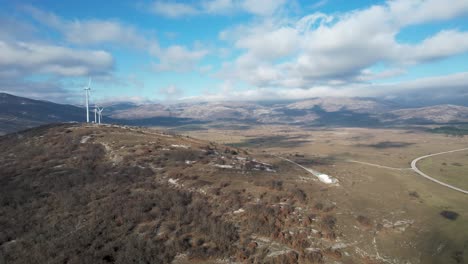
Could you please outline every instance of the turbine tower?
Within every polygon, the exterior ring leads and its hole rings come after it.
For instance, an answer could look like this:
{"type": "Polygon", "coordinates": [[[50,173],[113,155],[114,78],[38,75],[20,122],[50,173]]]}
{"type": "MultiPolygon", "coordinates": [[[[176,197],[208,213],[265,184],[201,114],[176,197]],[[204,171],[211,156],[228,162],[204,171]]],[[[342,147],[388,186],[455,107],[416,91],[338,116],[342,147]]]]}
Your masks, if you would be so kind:
{"type": "Polygon", "coordinates": [[[97,109],[98,115],[98,124],[101,124],[102,116],[102,110],[103,112],[104,108],[97,108],[98,110],[97,109]]]}
{"type": "Polygon", "coordinates": [[[98,109],[97,105],[95,105],[94,112],[94,123],[97,123],[97,107],[98,109]]]}
{"type": "Polygon", "coordinates": [[[86,122],[89,123],[89,99],[91,87],[91,78],[89,78],[88,86],[87,86],[84,88],[85,92],[86,102],[85,100],[86,106],[86,122]]]}

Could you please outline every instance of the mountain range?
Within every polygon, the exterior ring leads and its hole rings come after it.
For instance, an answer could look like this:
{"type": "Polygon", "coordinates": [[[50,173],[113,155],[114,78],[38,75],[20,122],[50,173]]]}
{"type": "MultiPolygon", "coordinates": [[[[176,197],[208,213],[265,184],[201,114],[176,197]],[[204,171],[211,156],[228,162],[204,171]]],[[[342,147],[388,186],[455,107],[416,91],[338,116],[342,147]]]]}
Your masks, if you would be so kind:
{"type": "MultiPolygon", "coordinates": [[[[218,121],[227,121],[239,123],[262,124],[282,124],[308,126],[347,126],[368,127],[402,125],[463,123],[468,122],[468,107],[457,105],[438,105],[410,108],[391,101],[372,98],[324,97],[296,101],[262,102],[189,102],[173,104],[137,104],[129,102],[111,103],[105,105],[104,118],[105,122],[119,124],[145,126],[177,126],[196,123],[206,123],[218,121]]],[[[31,99],[4,93],[0,93],[0,133],[8,133],[48,123],[67,122],[85,122],[85,110],[81,107],[31,99]]]]}

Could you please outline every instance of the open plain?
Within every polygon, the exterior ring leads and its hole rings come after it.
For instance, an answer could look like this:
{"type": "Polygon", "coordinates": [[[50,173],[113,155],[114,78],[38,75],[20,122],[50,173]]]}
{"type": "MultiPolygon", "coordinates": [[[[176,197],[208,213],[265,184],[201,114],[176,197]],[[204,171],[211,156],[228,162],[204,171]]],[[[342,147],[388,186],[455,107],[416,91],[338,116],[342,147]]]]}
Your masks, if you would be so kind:
{"type": "MultiPolygon", "coordinates": [[[[284,181],[297,184],[312,201],[317,200],[333,205],[340,234],[339,239],[343,244],[344,254],[358,254],[381,263],[463,263],[468,260],[468,196],[428,180],[411,170],[410,164],[413,159],[429,154],[468,147],[468,139],[463,137],[451,137],[440,134],[427,133],[422,128],[380,129],[354,128],[339,128],[321,129],[275,126],[260,126],[226,130],[208,128],[182,132],[193,137],[243,148],[270,156],[274,162],[274,155],[291,158],[300,164],[336,178],[340,184],[329,186],[307,176],[307,172],[279,159],[274,163],[280,168],[277,176],[284,181]],[[321,186],[317,192],[317,186],[321,186]]],[[[441,181],[466,189],[468,150],[422,159],[418,165],[421,170],[441,181]]]]}

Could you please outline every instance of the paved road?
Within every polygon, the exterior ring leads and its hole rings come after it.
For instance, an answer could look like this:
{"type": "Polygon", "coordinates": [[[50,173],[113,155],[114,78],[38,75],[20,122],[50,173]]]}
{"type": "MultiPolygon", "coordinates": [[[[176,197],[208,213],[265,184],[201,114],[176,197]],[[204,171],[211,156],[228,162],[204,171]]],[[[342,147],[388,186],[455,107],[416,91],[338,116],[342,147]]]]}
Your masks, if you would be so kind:
{"type": "Polygon", "coordinates": [[[468,148],[462,148],[464,149],[460,149],[449,151],[448,151],[422,156],[415,159],[411,162],[411,168],[397,168],[380,165],[371,163],[358,161],[354,160],[346,160],[349,162],[357,163],[376,167],[394,170],[407,170],[409,169],[414,171],[427,179],[446,187],[463,193],[468,195],[468,191],[448,184],[440,181],[429,176],[420,170],[416,167],[417,162],[425,158],[431,157],[433,156],[451,153],[456,152],[464,151],[468,150],[468,148]]]}
{"type": "Polygon", "coordinates": [[[427,155],[414,159],[411,163],[411,167],[415,172],[428,179],[434,182],[451,189],[461,192],[468,195],[468,191],[459,188],[445,183],[431,177],[419,170],[416,165],[418,161],[422,160],[422,159],[438,155],[451,153],[456,152],[458,152],[468,150],[468,148],[462,148],[464,149],[460,149],[449,151],[443,152],[427,155]]]}
{"type": "Polygon", "coordinates": [[[375,167],[388,169],[395,170],[408,170],[411,168],[398,168],[385,166],[371,163],[358,161],[354,160],[347,160],[348,162],[357,163],[365,165],[367,165],[375,167]]]}

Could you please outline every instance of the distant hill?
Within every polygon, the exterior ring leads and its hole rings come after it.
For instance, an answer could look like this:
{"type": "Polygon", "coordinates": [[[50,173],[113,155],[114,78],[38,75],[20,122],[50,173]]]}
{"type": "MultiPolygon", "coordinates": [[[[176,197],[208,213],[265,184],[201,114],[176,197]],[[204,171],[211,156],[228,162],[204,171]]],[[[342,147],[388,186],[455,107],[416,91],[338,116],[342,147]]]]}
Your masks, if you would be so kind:
{"type": "Polygon", "coordinates": [[[382,126],[389,126],[399,124],[438,124],[468,122],[468,107],[449,105],[438,105],[419,108],[408,108],[391,101],[368,98],[323,97],[301,100],[293,102],[273,102],[268,104],[263,102],[210,102],[184,103],[171,105],[153,104],[142,105],[116,111],[110,113],[111,117],[127,120],[159,118],[163,117],[180,118],[187,118],[191,120],[198,120],[207,122],[220,121],[230,121],[266,124],[292,124],[312,126],[355,126],[359,127],[382,126]]]}
{"type": "MultiPolygon", "coordinates": [[[[85,108],[64,104],[59,104],[47,101],[36,100],[17,96],[5,93],[0,93],[0,135],[18,131],[46,124],[68,122],[86,122],[85,108]]],[[[129,114],[139,107],[138,105],[131,103],[106,104],[104,112],[109,114],[103,115],[103,122],[108,123],[129,125],[150,126],[165,126],[184,125],[194,123],[199,123],[199,121],[194,121],[189,118],[177,117],[171,117],[167,115],[156,117],[152,115],[145,116],[141,115],[137,117],[133,114],[129,114]],[[108,117],[113,113],[116,118],[108,117]],[[121,116],[115,113],[122,112],[121,116]]],[[[91,120],[94,120],[94,115],[91,110],[90,115],[91,120]]]]}
{"type": "Polygon", "coordinates": [[[380,101],[375,99],[367,98],[345,98],[327,97],[322,98],[317,98],[309,99],[297,102],[287,105],[288,109],[311,109],[318,106],[327,112],[336,112],[342,110],[346,110],[355,112],[360,113],[378,113],[392,109],[398,106],[393,103],[385,101],[380,101]]]}
{"type": "Polygon", "coordinates": [[[394,118],[398,121],[402,122],[423,123],[440,123],[444,124],[447,123],[468,122],[468,107],[453,105],[438,105],[434,106],[417,108],[402,109],[391,111],[390,114],[394,115],[394,118]]]}
{"type": "Polygon", "coordinates": [[[37,126],[43,124],[61,122],[68,122],[72,121],[81,122],[85,121],[85,110],[79,107],[70,105],[60,104],[44,101],[30,99],[16,96],[4,93],[0,93],[0,133],[7,133],[37,126]]]}
{"type": "MultiPolygon", "coordinates": [[[[313,126],[340,126],[363,127],[421,124],[439,124],[462,123],[468,122],[468,107],[453,105],[438,105],[419,108],[407,108],[390,101],[368,98],[323,97],[296,101],[258,102],[191,102],[167,105],[159,104],[137,104],[129,102],[122,102],[106,105],[104,120],[108,123],[144,126],[178,126],[223,121],[254,124],[275,124],[313,126]]],[[[65,122],[85,122],[84,108],[36,100],[0,93],[0,134],[16,131],[48,123],[65,122]]]]}

